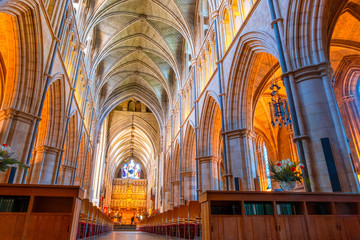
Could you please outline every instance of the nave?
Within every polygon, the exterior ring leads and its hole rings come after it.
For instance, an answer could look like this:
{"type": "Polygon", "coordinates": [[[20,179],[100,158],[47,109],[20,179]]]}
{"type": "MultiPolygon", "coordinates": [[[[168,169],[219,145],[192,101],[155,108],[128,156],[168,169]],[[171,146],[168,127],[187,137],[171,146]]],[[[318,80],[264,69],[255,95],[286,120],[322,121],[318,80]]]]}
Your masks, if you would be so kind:
{"type": "MultiPolygon", "coordinates": [[[[291,228],[302,228],[300,239],[356,239],[360,232],[360,0],[0,0],[0,237],[7,240],[72,239],[93,238],[115,229],[137,228],[141,231],[164,236],[197,238],[200,234],[205,239],[265,239],[291,239],[296,235],[291,228]]],[[[143,233],[129,233],[126,237],[154,237],[143,233]]],[[[125,233],[113,232],[109,236],[115,238],[125,233]]]]}
{"type": "Polygon", "coordinates": [[[165,240],[178,239],[176,238],[171,238],[157,235],[141,232],[136,231],[132,232],[120,231],[114,231],[98,237],[93,238],[95,239],[93,240],[165,240]]]}

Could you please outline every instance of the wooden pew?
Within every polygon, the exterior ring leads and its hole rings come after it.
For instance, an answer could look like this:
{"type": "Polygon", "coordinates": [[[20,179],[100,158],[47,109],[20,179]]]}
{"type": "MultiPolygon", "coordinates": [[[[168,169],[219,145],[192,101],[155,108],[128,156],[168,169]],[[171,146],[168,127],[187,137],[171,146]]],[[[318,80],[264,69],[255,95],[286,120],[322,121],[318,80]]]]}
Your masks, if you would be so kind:
{"type": "Polygon", "coordinates": [[[76,239],[78,227],[78,221],[81,205],[81,201],[85,192],[79,187],[71,186],[37,185],[19,184],[0,184],[0,238],[3,240],[30,239],[76,239]]]}
{"type": "Polygon", "coordinates": [[[203,226],[203,240],[218,239],[298,239],[359,239],[360,233],[360,194],[332,193],[279,192],[260,192],[208,191],[200,195],[201,211],[203,226]]]}

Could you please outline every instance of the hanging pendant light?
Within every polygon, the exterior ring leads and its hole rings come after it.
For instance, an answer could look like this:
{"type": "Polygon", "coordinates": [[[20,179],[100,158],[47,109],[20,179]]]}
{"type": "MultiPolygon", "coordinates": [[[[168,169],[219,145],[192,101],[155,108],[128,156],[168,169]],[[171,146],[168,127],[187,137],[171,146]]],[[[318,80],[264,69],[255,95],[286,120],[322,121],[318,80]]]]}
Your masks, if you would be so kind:
{"type": "Polygon", "coordinates": [[[131,128],[131,132],[130,137],[131,135],[130,145],[130,149],[129,160],[128,160],[129,162],[132,157],[133,159],[133,156],[134,152],[133,154],[134,149],[133,144],[134,146],[134,137],[135,139],[134,130],[135,130],[134,123],[135,107],[133,108],[132,121],[131,128]]]}
{"type": "Polygon", "coordinates": [[[290,127],[292,123],[291,120],[287,99],[282,97],[279,93],[279,90],[282,88],[278,85],[276,80],[275,79],[270,88],[272,90],[271,95],[271,102],[269,102],[270,111],[271,117],[271,123],[273,127],[277,126],[280,127],[284,126],[286,127],[290,127]]]}
{"type": "Polygon", "coordinates": [[[291,123],[291,118],[289,109],[287,99],[286,97],[282,97],[279,93],[279,91],[281,88],[278,83],[278,81],[275,77],[275,68],[271,62],[270,56],[268,56],[269,66],[271,70],[271,75],[273,79],[273,81],[270,87],[271,93],[271,100],[269,103],[270,112],[271,118],[271,123],[273,127],[277,126],[281,128],[283,126],[287,127],[287,128],[291,127],[292,121],[291,123]]]}

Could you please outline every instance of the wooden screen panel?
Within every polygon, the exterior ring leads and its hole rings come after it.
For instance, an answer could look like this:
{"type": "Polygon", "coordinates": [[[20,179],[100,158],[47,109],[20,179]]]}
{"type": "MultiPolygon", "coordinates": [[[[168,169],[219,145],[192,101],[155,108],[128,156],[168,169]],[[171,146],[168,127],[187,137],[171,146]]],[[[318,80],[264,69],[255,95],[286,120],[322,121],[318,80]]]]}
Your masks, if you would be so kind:
{"type": "Polygon", "coordinates": [[[214,216],[215,215],[211,216],[211,239],[214,240],[240,240],[245,239],[244,234],[243,218],[239,216],[220,216],[222,215],[214,216]]]}
{"type": "Polygon", "coordinates": [[[338,229],[342,237],[342,239],[359,239],[360,237],[360,217],[358,216],[339,216],[337,217],[338,229]]]}
{"type": "Polygon", "coordinates": [[[266,240],[266,239],[270,240],[277,239],[277,235],[275,217],[273,216],[267,216],[261,215],[263,216],[246,216],[245,229],[244,227],[245,234],[246,232],[247,239],[260,240],[266,240]]]}
{"type": "Polygon", "coordinates": [[[46,215],[42,214],[31,214],[29,223],[28,228],[26,234],[26,240],[40,240],[65,239],[69,239],[70,230],[71,224],[71,215],[49,214],[46,215]]]}
{"type": "Polygon", "coordinates": [[[0,239],[5,240],[13,240],[22,239],[22,235],[25,222],[26,218],[26,213],[19,214],[13,213],[1,213],[0,216],[0,239]]]}
{"type": "Polygon", "coordinates": [[[306,223],[305,216],[278,216],[279,231],[279,235],[280,239],[286,240],[289,239],[296,240],[300,240],[309,239],[306,223]]]}
{"type": "Polygon", "coordinates": [[[333,216],[322,216],[318,215],[316,216],[308,216],[308,223],[309,233],[311,237],[311,239],[323,240],[336,239],[341,239],[340,237],[340,233],[338,230],[336,218],[333,216]]]}

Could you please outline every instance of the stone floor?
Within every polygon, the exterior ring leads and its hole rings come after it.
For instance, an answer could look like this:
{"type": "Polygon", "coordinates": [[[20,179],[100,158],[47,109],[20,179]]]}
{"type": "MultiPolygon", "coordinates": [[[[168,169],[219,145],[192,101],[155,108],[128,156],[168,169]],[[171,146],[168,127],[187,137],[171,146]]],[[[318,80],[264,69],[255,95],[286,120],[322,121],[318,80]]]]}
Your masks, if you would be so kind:
{"type": "Polygon", "coordinates": [[[94,240],[149,240],[164,239],[162,240],[169,239],[177,239],[175,238],[167,238],[163,236],[161,236],[145,233],[141,232],[123,231],[114,231],[99,237],[94,238],[96,239],[94,240]]]}

